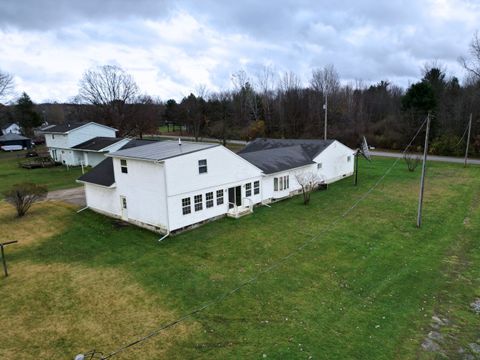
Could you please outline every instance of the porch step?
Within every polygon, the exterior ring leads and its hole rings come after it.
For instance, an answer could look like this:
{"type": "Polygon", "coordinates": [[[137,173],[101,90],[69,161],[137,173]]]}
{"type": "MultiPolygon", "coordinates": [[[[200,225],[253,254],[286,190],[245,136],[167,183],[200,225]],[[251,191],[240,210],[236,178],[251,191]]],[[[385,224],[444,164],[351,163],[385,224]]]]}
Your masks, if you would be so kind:
{"type": "Polygon", "coordinates": [[[247,208],[247,209],[242,210],[235,213],[228,212],[227,215],[229,217],[237,219],[250,214],[253,212],[251,210],[247,208]]]}

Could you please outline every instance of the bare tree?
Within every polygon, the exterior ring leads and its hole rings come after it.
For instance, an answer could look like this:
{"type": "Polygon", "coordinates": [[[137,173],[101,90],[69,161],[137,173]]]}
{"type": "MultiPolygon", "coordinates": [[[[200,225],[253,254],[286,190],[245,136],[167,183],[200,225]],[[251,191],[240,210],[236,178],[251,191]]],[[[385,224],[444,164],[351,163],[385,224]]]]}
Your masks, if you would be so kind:
{"type": "Polygon", "coordinates": [[[20,184],[15,184],[10,190],[3,192],[4,198],[5,196],[5,201],[13,205],[16,209],[18,217],[23,217],[33,204],[38,201],[43,200],[46,196],[48,192],[46,187],[39,185],[31,183],[22,183],[20,184]]]}
{"type": "Polygon", "coordinates": [[[119,67],[111,65],[102,66],[87,70],[80,81],[78,99],[85,103],[89,103],[94,105],[102,112],[106,122],[110,124],[119,127],[121,131],[126,128],[126,104],[134,102],[137,96],[139,89],[132,76],[119,67]]]}
{"type": "Polygon", "coordinates": [[[4,72],[0,70],[0,98],[2,98],[9,94],[13,91],[14,86],[14,82],[13,77],[11,74],[4,72]]]}
{"type": "Polygon", "coordinates": [[[319,185],[324,183],[324,181],[316,172],[312,171],[304,171],[306,172],[296,173],[295,177],[298,183],[301,187],[303,196],[304,204],[307,205],[309,204],[312,191],[318,188],[319,185]]]}
{"type": "Polygon", "coordinates": [[[470,54],[470,58],[468,59],[464,57],[460,57],[459,60],[463,67],[478,80],[480,77],[480,39],[478,31],[474,35],[472,41],[471,41],[469,50],[470,54]]]}
{"type": "Polygon", "coordinates": [[[340,88],[340,84],[339,75],[334,66],[331,64],[326,66],[322,69],[317,69],[313,70],[312,74],[312,78],[310,82],[312,87],[316,91],[323,93],[321,94],[326,94],[330,95],[336,93],[340,88]]]}
{"type": "Polygon", "coordinates": [[[411,172],[413,172],[421,162],[421,158],[419,155],[408,152],[407,151],[404,155],[404,159],[407,165],[408,170],[411,172]]]}

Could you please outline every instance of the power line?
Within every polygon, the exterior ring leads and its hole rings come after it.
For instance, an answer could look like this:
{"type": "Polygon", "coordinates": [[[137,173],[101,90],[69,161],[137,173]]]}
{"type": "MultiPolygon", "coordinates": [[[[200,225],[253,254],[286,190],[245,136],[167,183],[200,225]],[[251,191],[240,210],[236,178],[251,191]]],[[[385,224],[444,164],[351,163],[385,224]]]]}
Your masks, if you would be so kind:
{"type": "MultiPolygon", "coordinates": [[[[101,360],[107,360],[131,347],[143,342],[174,326],[212,306],[219,303],[229,296],[237,292],[244,287],[256,281],[260,276],[269,272],[275,269],[295,255],[301,252],[304,248],[317,239],[320,235],[316,234],[285,256],[281,258],[275,263],[260,271],[255,275],[214,299],[176,319],[170,322],[164,324],[148,334],[118,348],[112,352],[106,355],[101,357],[101,360]]],[[[347,209],[328,225],[325,231],[329,230],[339,222],[358,206],[361,202],[371,194],[373,190],[377,187],[396,165],[401,158],[399,156],[393,163],[377,181],[359,198],[354,202],[352,206],[347,209]]],[[[402,153],[406,153],[411,145],[427,122],[426,118],[402,153]]]]}

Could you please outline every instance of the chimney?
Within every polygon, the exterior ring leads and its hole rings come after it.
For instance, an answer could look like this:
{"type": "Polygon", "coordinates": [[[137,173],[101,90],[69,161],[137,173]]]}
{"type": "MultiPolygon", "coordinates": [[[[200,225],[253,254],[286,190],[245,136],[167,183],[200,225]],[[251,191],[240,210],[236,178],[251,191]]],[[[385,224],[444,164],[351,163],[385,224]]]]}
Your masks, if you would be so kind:
{"type": "Polygon", "coordinates": [[[181,146],[182,145],[181,138],[178,138],[178,145],[181,146]]]}

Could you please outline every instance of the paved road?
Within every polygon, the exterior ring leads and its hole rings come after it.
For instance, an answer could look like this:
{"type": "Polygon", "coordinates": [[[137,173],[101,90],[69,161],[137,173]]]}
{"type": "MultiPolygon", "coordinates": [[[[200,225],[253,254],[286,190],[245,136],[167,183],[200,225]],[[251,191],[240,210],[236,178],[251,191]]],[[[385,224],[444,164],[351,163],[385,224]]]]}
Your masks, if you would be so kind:
{"type": "Polygon", "coordinates": [[[59,190],[48,192],[47,199],[45,200],[63,201],[74,205],[81,206],[81,207],[86,206],[86,202],[84,190],[84,186],[80,186],[74,188],[59,190]]]}
{"type": "MultiPolygon", "coordinates": [[[[430,161],[434,161],[454,163],[459,163],[463,164],[464,162],[464,158],[453,157],[441,156],[432,155],[428,155],[427,159],[430,161]]],[[[391,152],[377,151],[371,151],[371,154],[374,156],[391,157],[396,158],[403,157],[402,153],[391,152]]],[[[469,159],[468,162],[470,164],[480,165],[480,160],[478,159],[469,159]]]]}

